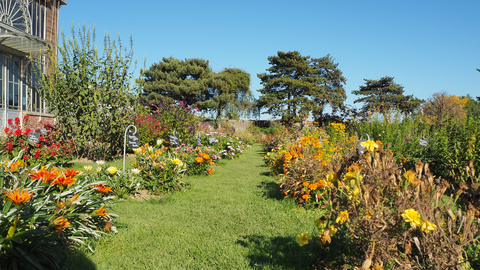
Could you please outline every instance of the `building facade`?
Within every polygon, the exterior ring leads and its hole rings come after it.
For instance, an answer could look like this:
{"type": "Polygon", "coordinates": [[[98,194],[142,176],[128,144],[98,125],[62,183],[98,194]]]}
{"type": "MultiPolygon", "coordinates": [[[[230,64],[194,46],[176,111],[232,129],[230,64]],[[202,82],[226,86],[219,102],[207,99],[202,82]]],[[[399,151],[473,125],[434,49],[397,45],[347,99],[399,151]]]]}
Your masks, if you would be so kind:
{"type": "Polygon", "coordinates": [[[37,90],[37,76],[45,70],[47,59],[46,54],[50,46],[55,46],[58,40],[58,19],[60,6],[67,4],[67,0],[0,0],[0,126],[6,127],[8,119],[21,118],[23,126],[27,125],[33,129],[40,128],[44,122],[54,122],[53,115],[50,115],[40,94],[37,90]],[[28,115],[28,123],[23,123],[24,115],[28,115]]]}

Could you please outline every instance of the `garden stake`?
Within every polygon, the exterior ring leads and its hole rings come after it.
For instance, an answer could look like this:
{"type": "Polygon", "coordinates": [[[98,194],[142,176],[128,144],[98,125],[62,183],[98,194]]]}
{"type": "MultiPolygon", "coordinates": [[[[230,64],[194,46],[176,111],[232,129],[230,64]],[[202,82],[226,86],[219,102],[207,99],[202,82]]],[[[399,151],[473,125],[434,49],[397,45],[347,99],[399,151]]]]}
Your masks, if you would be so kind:
{"type": "Polygon", "coordinates": [[[126,149],[127,133],[130,127],[134,127],[135,131],[133,132],[135,133],[137,132],[137,128],[133,125],[129,125],[126,129],[124,137],[124,147],[123,164],[123,172],[125,172],[125,161],[126,149]]]}

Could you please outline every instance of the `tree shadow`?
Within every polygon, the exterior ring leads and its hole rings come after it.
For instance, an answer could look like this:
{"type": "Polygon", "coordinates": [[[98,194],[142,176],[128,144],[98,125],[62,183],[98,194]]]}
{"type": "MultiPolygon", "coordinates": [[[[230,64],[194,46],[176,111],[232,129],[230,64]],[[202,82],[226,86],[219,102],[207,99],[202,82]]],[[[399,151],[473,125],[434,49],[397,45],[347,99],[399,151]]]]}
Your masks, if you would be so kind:
{"type": "Polygon", "coordinates": [[[283,200],[284,198],[283,194],[282,194],[279,186],[277,183],[269,181],[263,181],[256,187],[263,189],[263,194],[262,196],[270,199],[283,200]]]}
{"type": "Polygon", "coordinates": [[[71,250],[67,251],[67,259],[65,265],[65,269],[72,270],[97,270],[96,266],[95,265],[88,257],[85,253],[79,250],[71,250]]]}
{"type": "Polygon", "coordinates": [[[244,236],[236,242],[249,250],[247,256],[251,267],[255,269],[289,269],[293,270],[298,269],[313,269],[314,261],[314,255],[318,247],[313,243],[301,247],[298,245],[293,237],[271,237],[255,235],[251,235],[247,236],[244,236]]]}

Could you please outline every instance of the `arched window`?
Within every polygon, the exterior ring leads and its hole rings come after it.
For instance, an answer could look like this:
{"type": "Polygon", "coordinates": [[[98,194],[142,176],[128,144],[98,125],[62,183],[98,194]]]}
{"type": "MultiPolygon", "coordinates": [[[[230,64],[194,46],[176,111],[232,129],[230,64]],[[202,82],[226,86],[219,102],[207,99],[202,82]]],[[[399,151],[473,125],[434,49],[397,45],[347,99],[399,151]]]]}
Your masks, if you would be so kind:
{"type": "Polygon", "coordinates": [[[28,9],[28,0],[0,0],[0,21],[6,24],[14,27],[27,33],[31,33],[31,22],[30,13],[28,9]]]}

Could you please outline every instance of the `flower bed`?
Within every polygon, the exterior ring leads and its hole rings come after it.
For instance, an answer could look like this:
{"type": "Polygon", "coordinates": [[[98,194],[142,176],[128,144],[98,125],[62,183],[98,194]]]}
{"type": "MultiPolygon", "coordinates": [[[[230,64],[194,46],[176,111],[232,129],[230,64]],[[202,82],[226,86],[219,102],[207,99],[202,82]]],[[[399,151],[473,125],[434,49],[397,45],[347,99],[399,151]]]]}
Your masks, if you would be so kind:
{"type": "Polygon", "coordinates": [[[113,197],[109,196],[112,190],[102,182],[91,176],[72,169],[63,170],[52,166],[37,166],[33,169],[19,156],[11,160],[5,160],[0,171],[0,183],[2,199],[0,203],[0,257],[3,265],[18,266],[35,269],[46,267],[50,269],[60,269],[65,257],[64,252],[68,245],[75,244],[84,245],[90,248],[90,243],[110,231],[116,231],[113,222],[114,214],[108,213],[107,209],[113,197]]]}

